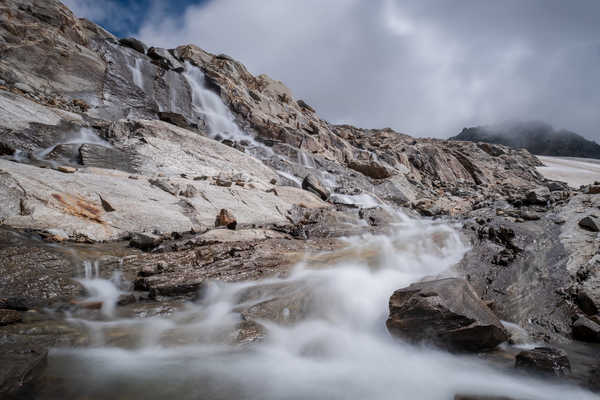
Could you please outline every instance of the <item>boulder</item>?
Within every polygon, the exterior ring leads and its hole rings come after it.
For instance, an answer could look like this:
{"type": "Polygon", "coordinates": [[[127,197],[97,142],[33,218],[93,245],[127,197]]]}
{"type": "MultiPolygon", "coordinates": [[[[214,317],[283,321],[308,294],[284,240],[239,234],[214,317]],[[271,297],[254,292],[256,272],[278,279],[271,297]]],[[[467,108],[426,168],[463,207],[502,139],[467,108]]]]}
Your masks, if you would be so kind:
{"type": "Polygon", "coordinates": [[[600,325],[597,323],[581,315],[573,324],[572,331],[573,337],[578,340],[586,342],[593,342],[597,343],[600,342],[600,325]]]}
{"type": "Polygon", "coordinates": [[[566,353],[562,350],[548,347],[537,347],[531,350],[526,350],[521,352],[516,356],[515,363],[515,368],[524,369],[534,372],[546,374],[552,374],[558,376],[564,376],[569,374],[571,370],[570,363],[566,353]]]}
{"type": "Polygon", "coordinates": [[[128,37],[126,38],[122,38],[119,40],[119,44],[123,46],[131,48],[139,52],[139,53],[146,54],[146,51],[147,47],[144,43],[137,39],[132,37],[128,37]]]}
{"type": "Polygon", "coordinates": [[[225,209],[221,209],[215,220],[215,227],[226,226],[228,229],[235,230],[237,225],[237,221],[233,214],[229,210],[225,209]]]}
{"type": "Polygon", "coordinates": [[[163,48],[151,47],[148,51],[148,56],[153,59],[156,64],[162,68],[172,70],[176,72],[184,72],[184,66],[178,60],[173,57],[169,51],[163,48]]]}
{"type": "Polygon", "coordinates": [[[393,170],[382,163],[378,161],[374,160],[364,161],[354,160],[348,161],[348,167],[369,177],[373,179],[383,179],[391,177],[393,174],[393,170]]]}
{"type": "Polygon", "coordinates": [[[140,249],[146,251],[150,250],[158,246],[162,241],[161,237],[153,234],[145,233],[132,233],[130,239],[129,246],[140,249]]]}
{"type": "Polygon", "coordinates": [[[330,193],[328,189],[313,175],[309,173],[304,179],[302,183],[302,188],[315,194],[325,201],[330,197],[330,193]]]}
{"type": "Polygon", "coordinates": [[[578,224],[581,228],[594,232],[599,232],[600,230],[600,220],[597,216],[589,215],[579,221],[578,224]]]}
{"type": "Polygon", "coordinates": [[[190,128],[190,124],[188,120],[181,114],[173,112],[159,112],[158,115],[160,120],[167,122],[185,129],[190,128]]]}
{"type": "Polygon", "coordinates": [[[415,342],[428,342],[451,350],[464,351],[477,351],[493,349],[499,344],[508,339],[508,334],[498,319],[480,298],[466,280],[457,278],[447,278],[412,284],[408,287],[395,291],[389,302],[389,317],[386,324],[389,332],[395,336],[415,342]]]}
{"type": "Polygon", "coordinates": [[[528,204],[537,205],[546,205],[550,197],[550,190],[546,187],[539,187],[529,191],[526,195],[526,200],[528,204]]]}

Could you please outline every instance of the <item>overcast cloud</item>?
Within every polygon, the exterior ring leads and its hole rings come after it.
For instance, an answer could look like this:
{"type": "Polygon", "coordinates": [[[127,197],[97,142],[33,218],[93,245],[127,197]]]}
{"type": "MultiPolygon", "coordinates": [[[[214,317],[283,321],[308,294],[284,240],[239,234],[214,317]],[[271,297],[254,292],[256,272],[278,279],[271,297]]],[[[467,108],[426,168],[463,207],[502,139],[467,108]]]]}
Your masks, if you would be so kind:
{"type": "Polygon", "coordinates": [[[559,128],[567,128],[593,139],[600,139],[600,0],[508,0],[496,1],[474,0],[367,0],[214,0],[202,5],[190,5],[177,17],[161,14],[159,7],[142,22],[138,36],[148,44],[169,47],[193,43],[213,53],[226,53],[241,61],[255,74],[266,73],[291,88],[296,98],[303,98],[317,109],[320,115],[331,122],[350,123],[363,127],[388,127],[417,136],[446,137],[458,133],[462,127],[511,120],[543,120],[559,128]]]}

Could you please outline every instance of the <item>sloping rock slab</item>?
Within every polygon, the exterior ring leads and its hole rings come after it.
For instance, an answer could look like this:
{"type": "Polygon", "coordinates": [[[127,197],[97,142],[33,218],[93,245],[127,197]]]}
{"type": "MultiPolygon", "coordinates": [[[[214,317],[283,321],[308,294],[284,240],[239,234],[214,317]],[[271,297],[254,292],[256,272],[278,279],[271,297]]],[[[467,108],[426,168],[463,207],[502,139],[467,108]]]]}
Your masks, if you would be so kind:
{"type": "Polygon", "coordinates": [[[498,319],[482,301],[466,280],[455,278],[447,278],[438,280],[416,283],[406,288],[396,290],[389,301],[390,313],[387,322],[387,328],[392,335],[416,342],[425,341],[451,350],[468,351],[478,351],[492,349],[502,342],[508,339],[508,335],[498,319]]]}

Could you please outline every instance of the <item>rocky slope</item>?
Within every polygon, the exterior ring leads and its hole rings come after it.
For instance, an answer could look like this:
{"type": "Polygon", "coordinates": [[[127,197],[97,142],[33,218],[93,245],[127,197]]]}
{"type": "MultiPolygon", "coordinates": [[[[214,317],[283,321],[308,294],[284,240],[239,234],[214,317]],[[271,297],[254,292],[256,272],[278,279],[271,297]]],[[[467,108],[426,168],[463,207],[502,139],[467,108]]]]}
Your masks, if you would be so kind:
{"type": "Polygon", "coordinates": [[[524,148],[533,154],[540,155],[568,157],[600,158],[600,145],[573,132],[565,130],[556,130],[547,124],[539,122],[524,122],[520,123],[508,123],[496,126],[482,126],[465,128],[457,135],[449,139],[452,140],[480,142],[505,145],[514,148],[524,148]]]}
{"type": "MultiPolygon", "coordinates": [[[[542,164],[527,151],[494,144],[414,138],[388,129],[369,130],[327,123],[307,102],[296,98],[283,84],[264,75],[254,76],[228,55],[213,55],[191,44],[173,49],[150,48],[135,39],[119,39],[89,21],[77,18],[56,0],[7,0],[0,4],[0,299],[2,366],[0,393],[19,393],[41,370],[48,346],[89,344],[90,337],[56,316],[105,307],[102,303],[81,302],[82,286],[71,278],[82,275],[82,261],[95,259],[105,277],[118,270],[124,287],[136,294],[117,301],[125,314],[142,318],[182,307],[183,301],[197,298],[210,280],[239,281],[286,275],[301,260],[321,267],[338,258],[376,259],[368,250],[358,255],[341,237],[369,233],[387,233],[402,216],[443,218],[456,226],[472,249],[449,274],[462,276],[450,290],[430,283],[424,315],[438,307],[457,309],[461,332],[483,332],[468,325],[481,314],[493,322],[493,345],[507,336],[494,314],[525,329],[527,338],[563,344],[574,338],[597,341],[600,303],[595,210],[598,206],[597,185],[575,193],[565,185],[545,180],[534,168],[542,164]],[[447,293],[462,293],[473,300],[466,305],[448,304],[447,293]],[[581,226],[577,222],[589,215],[591,220],[581,226]]],[[[297,319],[310,299],[302,287],[264,285],[244,294],[246,300],[272,293],[274,298],[239,310],[245,321],[234,331],[240,341],[253,341],[265,334],[256,319],[280,320],[282,308],[297,319]]],[[[594,366],[587,365],[577,378],[587,379],[594,366]]],[[[488,348],[485,344],[470,343],[469,348],[488,348]]],[[[391,310],[402,325],[405,319],[391,310]]]]}

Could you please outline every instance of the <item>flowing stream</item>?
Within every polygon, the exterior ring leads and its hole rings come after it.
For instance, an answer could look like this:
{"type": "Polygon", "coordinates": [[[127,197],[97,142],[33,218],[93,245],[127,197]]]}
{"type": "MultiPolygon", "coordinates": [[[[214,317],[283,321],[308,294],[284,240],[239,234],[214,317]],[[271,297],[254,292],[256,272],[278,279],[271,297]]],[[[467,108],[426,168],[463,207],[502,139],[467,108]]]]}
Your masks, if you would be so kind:
{"type": "Polygon", "coordinates": [[[92,346],[78,349],[53,349],[49,360],[48,379],[52,382],[40,398],[53,399],[348,399],[453,399],[456,393],[507,396],[517,399],[593,399],[598,397],[579,388],[517,376],[511,369],[501,369],[473,356],[459,356],[421,346],[410,345],[390,337],[385,328],[389,298],[393,291],[423,278],[447,272],[468,250],[452,227],[442,224],[404,219],[390,235],[374,236],[370,235],[347,239],[348,247],[321,256],[321,262],[307,261],[298,265],[287,277],[240,283],[209,282],[201,300],[187,305],[178,311],[145,318],[122,317],[114,306],[119,293],[118,279],[100,280],[93,263],[87,265],[88,276],[82,280],[93,299],[108,302],[101,319],[73,318],[71,323],[85,326],[93,336],[92,346]],[[254,308],[270,310],[268,319],[254,318],[265,328],[260,336],[240,339],[238,329],[243,311],[254,308]]]}

